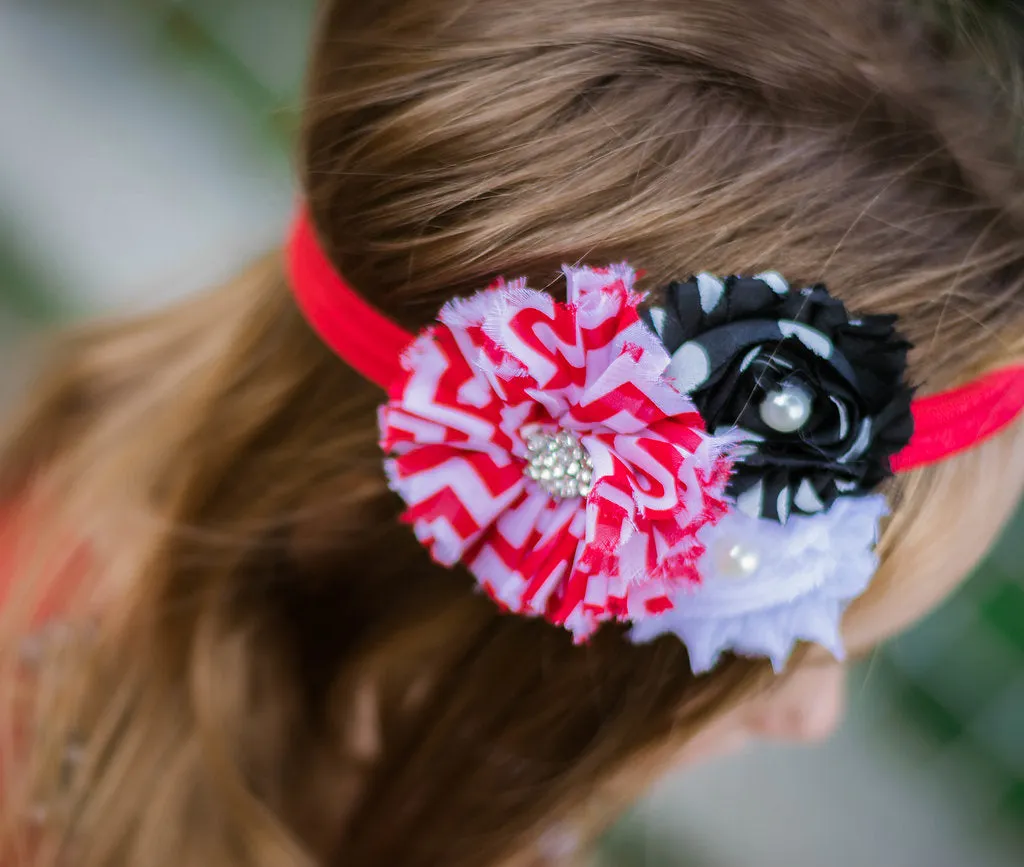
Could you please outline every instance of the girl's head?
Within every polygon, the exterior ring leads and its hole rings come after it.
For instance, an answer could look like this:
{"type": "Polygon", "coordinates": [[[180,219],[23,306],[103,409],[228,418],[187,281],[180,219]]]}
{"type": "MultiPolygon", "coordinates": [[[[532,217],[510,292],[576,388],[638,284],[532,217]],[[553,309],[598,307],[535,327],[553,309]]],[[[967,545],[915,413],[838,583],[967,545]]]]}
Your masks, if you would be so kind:
{"type": "MultiPolygon", "coordinates": [[[[201,864],[491,865],[537,863],[552,826],[591,834],[675,759],[707,754],[748,735],[819,737],[835,722],[841,667],[821,648],[803,647],[780,677],[761,661],[725,656],[709,675],[693,676],[685,645],[672,637],[634,645],[621,625],[606,624],[583,646],[546,621],[502,614],[463,570],[436,567],[405,525],[382,471],[376,412],[382,394],[323,346],[299,312],[275,255],[230,286],[158,316],[75,336],[11,442],[0,481],[7,496],[44,511],[48,550],[75,550],[74,573],[23,555],[32,572],[58,576],[64,618],[95,624],[86,653],[60,654],[37,697],[38,736],[15,764],[50,807],[44,835],[79,866],[201,864]],[[70,769],[59,759],[68,737],[83,740],[85,758],[70,769]]],[[[1024,211],[1007,129],[943,62],[943,46],[911,16],[911,3],[541,0],[324,2],[314,49],[300,150],[302,195],[329,263],[377,309],[411,331],[428,325],[446,300],[475,292],[501,273],[559,292],[562,263],[631,261],[644,269],[647,289],[697,271],[748,274],[777,269],[800,286],[822,281],[857,314],[894,313],[912,344],[909,378],[931,393],[1024,358],[1024,211]]],[[[1024,488],[1024,435],[1019,424],[982,445],[888,484],[893,511],[880,544],[881,571],[843,623],[847,648],[861,654],[938,603],[983,555],[1024,488]]],[[[54,598],[53,580],[36,584],[35,602],[54,598]]]]}

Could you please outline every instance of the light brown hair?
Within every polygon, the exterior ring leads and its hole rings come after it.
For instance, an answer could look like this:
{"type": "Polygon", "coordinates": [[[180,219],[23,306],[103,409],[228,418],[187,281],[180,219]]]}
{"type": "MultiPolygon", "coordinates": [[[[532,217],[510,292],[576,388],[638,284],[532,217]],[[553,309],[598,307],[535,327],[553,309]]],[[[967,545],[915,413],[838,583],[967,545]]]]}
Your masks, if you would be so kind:
{"type": "MultiPolygon", "coordinates": [[[[533,864],[537,839],[555,822],[581,822],[589,833],[630,800],[688,735],[769,680],[762,663],[729,658],[710,677],[691,676],[684,647],[673,638],[635,647],[609,626],[583,648],[545,622],[504,615],[477,592],[467,572],[436,568],[397,517],[401,505],[385,486],[374,420],[381,394],[323,348],[296,310],[275,254],[229,285],[150,317],[88,328],[67,338],[14,429],[0,467],[0,497],[43,511],[32,538],[51,555],[73,540],[87,549],[68,599],[72,618],[94,625],[88,641],[51,659],[23,750],[6,756],[8,799],[39,799],[49,809],[34,842],[35,858],[82,867],[185,867],[191,865],[407,867],[533,864]],[[68,768],[65,746],[81,740],[81,758],[68,768]]],[[[1024,203],[1007,127],[990,121],[991,100],[952,75],[932,34],[891,1],[673,0],[340,0],[321,4],[301,146],[301,184],[323,244],[339,271],[382,310],[412,330],[428,323],[446,299],[476,290],[500,272],[548,285],[563,262],[628,260],[647,271],[646,288],[699,269],[729,273],[775,268],[795,282],[823,280],[857,312],[896,312],[915,348],[911,375],[929,392],[1024,355],[1024,203]]],[[[1019,428],[891,490],[898,510],[881,547],[886,563],[867,605],[882,605],[922,568],[946,527],[970,518],[979,551],[1004,521],[1024,483],[1019,428]]],[[[11,673],[17,609],[26,617],[46,583],[19,581],[4,634],[11,673]]],[[[10,848],[26,814],[11,810],[10,848]]]]}

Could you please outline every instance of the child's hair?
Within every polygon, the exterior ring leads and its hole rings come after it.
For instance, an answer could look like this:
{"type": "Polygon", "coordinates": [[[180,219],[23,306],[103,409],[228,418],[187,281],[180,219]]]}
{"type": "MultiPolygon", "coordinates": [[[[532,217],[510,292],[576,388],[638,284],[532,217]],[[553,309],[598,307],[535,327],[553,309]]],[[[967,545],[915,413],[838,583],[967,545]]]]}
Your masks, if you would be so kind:
{"type": "MultiPolygon", "coordinates": [[[[706,721],[769,682],[764,663],[729,657],[704,678],[692,676],[681,641],[628,644],[620,627],[605,626],[586,647],[544,621],[502,615],[463,571],[437,568],[397,516],[401,505],[384,484],[375,415],[381,394],[321,345],[297,310],[275,254],[231,284],[159,314],[70,336],[2,456],[0,497],[25,504],[50,576],[59,575],[67,622],[101,626],[55,660],[13,757],[5,744],[10,845],[30,803],[48,808],[34,851],[80,867],[181,867],[185,865],[445,867],[535,863],[537,841],[557,822],[576,823],[585,835],[600,829],[706,721]],[[53,562],[72,550],[78,559],[73,582],[53,562]]],[[[824,279],[854,310],[897,313],[914,344],[911,376],[932,392],[1024,355],[1024,189],[1010,149],[1011,130],[992,121],[989,92],[950,75],[941,41],[892,0],[644,0],[337,0],[322,4],[301,144],[302,190],[332,263],[377,307],[411,330],[428,324],[444,300],[474,291],[501,272],[548,285],[563,262],[628,260],[645,269],[649,288],[700,268],[727,274],[777,268],[795,281],[824,279]]],[[[1024,441],[1019,423],[1001,437],[892,486],[895,515],[882,542],[883,568],[863,606],[892,605],[905,578],[921,575],[959,543],[975,558],[992,539],[1024,487],[1024,441]]],[[[11,613],[55,591],[21,577],[7,605],[7,646],[16,638],[11,613]]]]}

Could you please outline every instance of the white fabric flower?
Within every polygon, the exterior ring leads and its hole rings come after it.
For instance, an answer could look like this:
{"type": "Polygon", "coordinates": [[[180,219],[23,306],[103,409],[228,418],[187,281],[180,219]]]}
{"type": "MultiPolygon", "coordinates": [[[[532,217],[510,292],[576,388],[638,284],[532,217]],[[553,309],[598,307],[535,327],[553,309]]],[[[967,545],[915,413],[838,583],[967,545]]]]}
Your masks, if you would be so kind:
{"type": "Polygon", "coordinates": [[[883,495],[839,498],[828,511],[808,516],[795,515],[784,525],[772,520],[755,518],[733,509],[715,525],[704,526],[698,536],[707,549],[698,564],[702,584],[681,588],[673,598],[673,609],[635,624],[630,634],[634,643],[648,642],[664,634],[675,634],[686,644],[693,672],[700,674],[712,668],[726,650],[745,656],[768,657],[777,671],[782,670],[796,643],[801,640],[819,643],[840,659],[844,655],[839,622],[848,603],[865,591],[879,564],[875,550],[880,519],[889,512],[883,495]]]}

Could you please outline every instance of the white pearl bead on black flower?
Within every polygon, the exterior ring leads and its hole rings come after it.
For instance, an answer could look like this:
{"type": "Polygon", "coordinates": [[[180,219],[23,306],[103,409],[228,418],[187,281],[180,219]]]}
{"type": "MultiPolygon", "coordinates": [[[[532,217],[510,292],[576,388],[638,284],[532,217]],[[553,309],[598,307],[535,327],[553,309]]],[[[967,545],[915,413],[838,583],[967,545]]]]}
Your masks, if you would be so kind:
{"type": "Polygon", "coordinates": [[[759,411],[762,421],[770,428],[780,433],[793,433],[801,429],[809,420],[813,409],[813,396],[803,387],[790,383],[785,383],[779,387],[768,392],[760,404],[759,411]]]}

